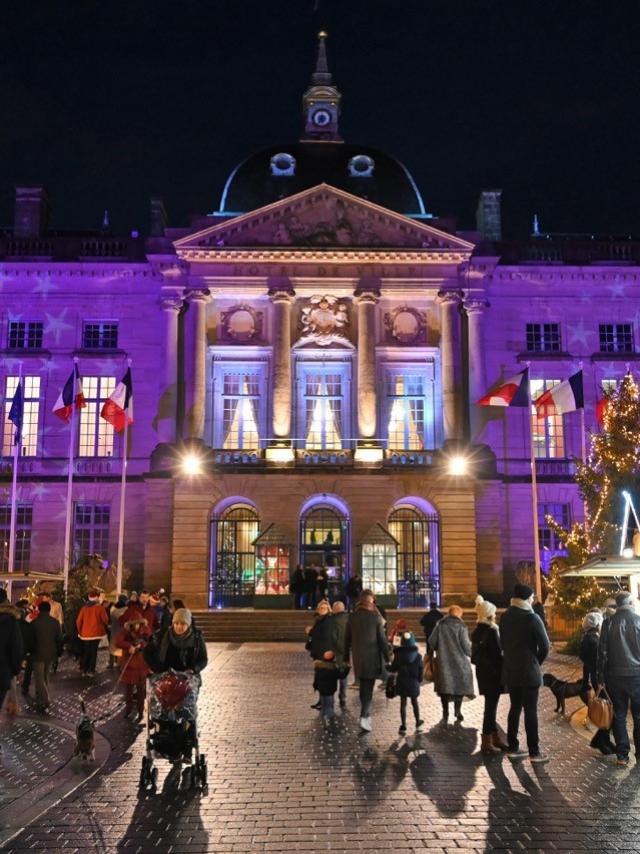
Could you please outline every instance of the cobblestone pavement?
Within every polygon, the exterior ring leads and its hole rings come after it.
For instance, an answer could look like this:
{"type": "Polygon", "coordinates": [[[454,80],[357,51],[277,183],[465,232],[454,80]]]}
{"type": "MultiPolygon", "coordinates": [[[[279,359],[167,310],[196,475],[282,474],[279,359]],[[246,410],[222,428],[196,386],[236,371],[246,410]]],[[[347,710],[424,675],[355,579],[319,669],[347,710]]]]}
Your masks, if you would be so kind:
{"type": "MultiPolygon", "coordinates": [[[[358,692],[349,690],[348,707],[330,733],[323,730],[317,713],[308,708],[313,699],[308,655],[295,644],[210,645],[210,661],[200,699],[201,738],[209,763],[209,791],[201,795],[182,788],[167,764],[161,762],[158,793],[138,795],[137,787],[144,736],[132,725],[114,717],[100,726],[115,748],[102,771],[28,827],[3,849],[8,851],[87,852],[204,852],[423,851],[639,851],[640,765],[618,770],[610,759],[594,755],[582,737],[554,712],[551,693],[545,689],[541,706],[542,745],[554,756],[548,766],[532,766],[527,760],[515,764],[502,757],[486,760],[478,752],[481,700],[464,703],[464,723],[446,728],[439,724],[440,710],[431,686],[422,692],[421,707],[427,724],[424,734],[398,737],[398,701],[389,701],[376,689],[372,734],[358,735],[358,692]]],[[[547,669],[564,678],[577,672],[575,660],[554,656],[547,669]]],[[[103,695],[110,676],[104,674],[89,695],[103,695]]],[[[63,713],[75,717],[76,711],[68,696],[62,699],[63,713]]],[[[507,702],[503,698],[500,713],[504,723],[507,702]]]]}

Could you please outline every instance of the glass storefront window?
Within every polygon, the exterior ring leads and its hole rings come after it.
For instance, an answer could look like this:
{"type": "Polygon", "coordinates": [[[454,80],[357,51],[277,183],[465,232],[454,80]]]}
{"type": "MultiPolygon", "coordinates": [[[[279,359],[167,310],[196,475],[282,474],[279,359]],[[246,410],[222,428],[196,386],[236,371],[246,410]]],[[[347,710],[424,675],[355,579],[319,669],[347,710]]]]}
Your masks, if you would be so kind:
{"type": "Polygon", "coordinates": [[[255,509],[250,505],[236,504],[224,511],[220,518],[214,520],[213,536],[215,537],[215,547],[213,565],[211,569],[210,601],[212,605],[250,605],[254,594],[256,579],[256,557],[253,543],[259,533],[259,518],[255,509]]]}
{"type": "Polygon", "coordinates": [[[255,591],[256,595],[284,595],[289,593],[290,571],[290,547],[286,545],[256,543],[256,580],[255,591]]]}
{"type": "Polygon", "coordinates": [[[393,544],[371,543],[362,543],[362,580],[364,589],[370,589],[377,595],[393,595],[397,593],[397,546],[393,544]]]}
{"type": "Polygon", "coordinates": [[[301,533],[300,540],[301,562],[304,566],[324,567],[333,586],[339,585],[346,573],[347,553],[347,520],[339,514],[337,510],[329,506],[317,506],[306,512],[301,521],[301,533]]]}
{"type": "Polygon", "coordinates": [[[436,514],[427,515],[413,505],[406,504],[395,508],[390,515],[388,526],[390,534],[398,541],[398,594],[400,607],[426,607],[431,600],[439,601],[439,522],[436,514]]]}

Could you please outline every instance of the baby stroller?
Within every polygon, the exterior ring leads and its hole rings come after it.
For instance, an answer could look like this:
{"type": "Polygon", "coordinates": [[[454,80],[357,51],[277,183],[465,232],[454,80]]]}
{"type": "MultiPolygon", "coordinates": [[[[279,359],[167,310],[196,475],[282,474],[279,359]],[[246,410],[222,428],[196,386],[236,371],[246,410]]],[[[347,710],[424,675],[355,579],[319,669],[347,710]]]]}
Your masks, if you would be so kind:
{"type": "Polygon", "coordinates": [[[199,750],[197,719],[198,677],[192,674],[170,670],[163,673],[151,675],[148,680],[146,719],[147,734],[145,755],[142,761],[139,783],[139,789],[156,788],[158,769],[154,765],[154,758],[163,758],[175,763],[187,762],[188,766],[187,773],[191,788],[204,790],[207,785],[207,768],[206,757],[199,750]]]}

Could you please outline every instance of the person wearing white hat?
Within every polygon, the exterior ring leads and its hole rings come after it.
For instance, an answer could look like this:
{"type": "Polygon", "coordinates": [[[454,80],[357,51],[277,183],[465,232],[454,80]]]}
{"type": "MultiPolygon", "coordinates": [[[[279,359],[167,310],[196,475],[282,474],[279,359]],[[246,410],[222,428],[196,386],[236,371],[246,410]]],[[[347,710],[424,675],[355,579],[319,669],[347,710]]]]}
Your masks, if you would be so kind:
{"type": "Polygon", "coordinates": [[[481,743],[481,752],[487,755],[497,754],[509,747],[500,736],[496,718],[500,696],[504,691],[501,679],[502,673],[502,652],[498,627],[495,620],[496,606],[479,595],[476,598],[476,611],[478,615],[478,623],[471,636],[472,648],[471,661],[475,666],[479,692],[485,699],[481,743]]]}

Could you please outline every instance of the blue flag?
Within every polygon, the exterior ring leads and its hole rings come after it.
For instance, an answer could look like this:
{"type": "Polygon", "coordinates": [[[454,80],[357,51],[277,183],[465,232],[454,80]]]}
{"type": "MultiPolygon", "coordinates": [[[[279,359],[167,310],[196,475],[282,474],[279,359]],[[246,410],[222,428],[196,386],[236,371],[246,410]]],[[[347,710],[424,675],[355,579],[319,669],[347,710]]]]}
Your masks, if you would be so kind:
{"type": "Polygon", "coordinates": [[[17,385],[9,413],[8,418],[15,426],[14,444],[19,446],[22,436],[22,429],[24,414],[24,403],[22,387],[22,381],[20,380],[17,385]]]}

